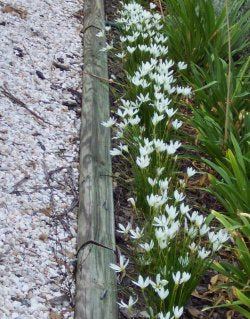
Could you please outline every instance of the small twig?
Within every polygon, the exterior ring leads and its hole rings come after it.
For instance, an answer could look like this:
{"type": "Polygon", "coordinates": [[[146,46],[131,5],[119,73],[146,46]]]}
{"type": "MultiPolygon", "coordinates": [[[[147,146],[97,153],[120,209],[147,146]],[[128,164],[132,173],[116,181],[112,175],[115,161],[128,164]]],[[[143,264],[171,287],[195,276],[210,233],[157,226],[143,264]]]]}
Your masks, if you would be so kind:
{"type": "Polygon", "coordinates": [[[164,17],[164,13],[162,4],[161,0],[158,0],[158,2],[160,10],[162,17],[164,17]]]}
{"type": "Polygon", "coordinates": [[[17,190],[18,186],[19,187],[31,177],[28,175],[24,177],[11,188],[13,189],[10,193],[10,194],[14,194],[17,190]]]}
{"type": "Polygon", "coordinates": [[[47,124],[54,126],[54,125],[44,119],[39,115],[27,107],[26,104],[19,99],[17,98],[12,94],[6,88],[2,87],[0,87],[0,92],[5,96],[10,99],[13,103],[18,105],[22,107],[28,111],[29,113],[39,120],[47,124]]]}

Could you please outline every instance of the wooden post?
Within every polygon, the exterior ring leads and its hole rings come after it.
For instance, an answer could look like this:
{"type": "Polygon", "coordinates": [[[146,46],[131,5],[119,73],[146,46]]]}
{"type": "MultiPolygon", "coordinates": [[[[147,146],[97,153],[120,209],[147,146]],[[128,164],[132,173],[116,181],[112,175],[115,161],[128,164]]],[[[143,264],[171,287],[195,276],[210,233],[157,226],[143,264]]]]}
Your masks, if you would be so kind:
{"type": "Polygon", "coordinates": [[[84,0],[84,7],[83,42],[84,47],[83,68],[83,93],[81,134],[80,141],[80,166],[78,232],[77,244],[78,250],[76,289],[75,319],[117,319],[116,290],[116,277],[114,273],[109,267],[109,263],[115,261],[115,253],[114,222],[111,171],[111,162],[109,153],[110,147],[110,131],[99,123],[109,118],[109,93],[108,82],[102,81],[97,78],[108,79],[107,54],[99,50],[105,46],[105,39],[96,37],[96,33],[104,29],[105,24],[103,0],[84,0]]]}

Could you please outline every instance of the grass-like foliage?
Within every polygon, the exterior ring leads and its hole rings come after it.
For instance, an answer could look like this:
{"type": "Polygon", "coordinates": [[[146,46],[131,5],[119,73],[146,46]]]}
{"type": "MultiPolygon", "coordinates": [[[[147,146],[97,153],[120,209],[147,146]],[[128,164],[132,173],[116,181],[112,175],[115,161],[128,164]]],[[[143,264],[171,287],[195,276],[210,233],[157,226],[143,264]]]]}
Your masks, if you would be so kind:
{"type": "Polygon", "coordinates": [[[227,150],[225,158],[223,162],[218,158],[215,163],[209,160],[205,159],[203,160],[212,167],[216,171],[220,178],[215,178],[214,176],[210,176],[212,187],[212,192],[223,205],[225,209],[225,214],[229,214],[231,218],[237,219],[238,212],[249,214],[250,212],[250,162],[249,158],[250,152],[244,156],[242,153],[240,147],[237,141],[234,136],[231,136],[234,146],[233,150],[229,149],[227,150]]]}
{"type": "Polygon", "coordinates": [[[191,126],[198,128],[199,133],[198,140],[200,143],[199,148],[213,159],[217,158],[221,160],[224,156],[224,148],[233,147],[233,142],[230,136],[235,136],[240,145],[242,152],[247,153],[249,149],[250,130],[249,99],[249,85],[250,83],[248,74],[250,58],[240,67],[236,67],[233,62],[231,71],[230,102],[230,107],[228,117],[229,126],[228,124],[229,137],[225,146],[224,143],[224,129],[226,117],[227,80],[228,63],[217,56],[213,56],[210,60],[209,67],[205,69],[193,64],[191,66],[193,76],[191,81],[186,76],[186,79],[193,88],[195,92],[194,103],[192,107],[193,115],[190,119],[191,126]]]}
{"type": "MultiPolygon", "coordinates": [[[[201,66],[207,66],[209,62],[208,59],[210,54],[215,50],[220,57],[225,60],[227,59],[227,48],[228,42],[226,22],[226,8],[224,7],[217,14],[214,8],[213,0],[164,0],[167,14],[165,19],[165,23],[164,27],[169,39],[170,56],[171,58],[180,60],[190,64],[192,62],[201,66]]],[[[250,13],[247,11],[239,20],[238,13],[245,0],[232,0],[230,8],[230,28],[232,52],[232,56],[237,56],[248,46],[247,39],[242,36],[247,30],[249,26],[247,22],[250,13]]]]}
{"type": "Polygon", "coordinates": [[[250,230],[250,214],[238,211],[238,214],[232,218],[217,212],[213,212],[214,216],[218,219],[231,234],[234,239],[235,245],[232,250],[233,258],[239,263],[230,263],[226,261],[222,261],[214,263],[213,268],[220,273],[229,278],[228,282],[222,285],[222,287],[227,289],[230,291],[230,295],[235,297],[236,300],[231,300],[226,304],[219,306],[229,307],[237,311],[247,318],[250,318],[250,313],[249,309],[250,301],[250,285],[249,281],[250,275],[250,254],[248,244],[249,246],[250,230]]]}
{"type": "MultiPolygon", "coordinates": [[[[133,306],[138,302],[137,306],[145,317],[153,319],[158,318],[163,319],[180,318],[185,304],[206,270],[213,260],[215,254],[229,238],[228,233],[223,230],[215,230],[210,228],[205,218],[197,211],[189,207],[185,192],[187,180],[197,173],[193,168],[189,167],[186,172],[178,172],[178,151],[182,146],[176,138],[176,133],[182,124],[178,115],[178,106],[192,95],[191,87],[179,85],[180,75],[188,66],[182,61],[176,63],[168,57],[167,37],[162,33],[164,26],[162,18],[159,14],[154,12],[155,5],[150,3],[150,11],[146,10],[139,4],[132,2],[123,6],[117,23],[121,26],[121,47],[115,56],[122,60],[126,80],[124,84],[124,95],[115,114],[101,125],[113,128],[117,146],[110,151],[112,156],[120,156],[132,168],[134,197],[127,200],[133,205],[135,217],[135,223],[120,224],[117,231],[123,234],[131,249],[131,259],[134,270],[134,274],[131,279],[143,303],[137,301],[135,294],[130,296],[127,301],[120,301],[119,306],[127,310],[133,318],[133,306]]],[[[122,277],[126,276],[129,260],[122,255],[118,264],[109,265],[122,277]]],[[[112,49],[112,44],[107,44],[103,51],[112,49]]],[[[102,36],[104,32],[100,32],[97,36],[102,36]]]]}

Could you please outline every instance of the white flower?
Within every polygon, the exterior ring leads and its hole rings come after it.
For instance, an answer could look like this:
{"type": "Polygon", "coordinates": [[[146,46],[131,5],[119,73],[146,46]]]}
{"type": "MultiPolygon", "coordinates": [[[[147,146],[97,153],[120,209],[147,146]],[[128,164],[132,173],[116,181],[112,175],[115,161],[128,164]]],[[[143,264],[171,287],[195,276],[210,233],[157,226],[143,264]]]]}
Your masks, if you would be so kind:
{"type": "Polygon", "coordinates": [[[131,55],[136,49],[136,47],[133,47],[127,46],[127,50],[131,55]]]}
{"type": "Polygon", "coordinates": [[[168,217],[172,220],[174,220],[178,215],[178,211],[177,213],[176,207],[172,206],[166,205],[165,209],[168,215],[168,217]]]}
{"type": "Polygon", "coordinates": [[[189,206],[184,204],[185,203],[181,203],[180,207],[180,211],[182,215],[186,215],[190,209],[190,207],[189,206]]]}
{"type": "Polygon", "coordinates": [[[154,139],[154,144],[156,152],[162,152],[166,150],[167,146],[167,144],[165,144],[163,140],[158,139],[154,139]]]}
{"type": "Polygon", "coordinates": [[[157,288],[157,293],[159,296],[161,300],[162,300],[166,299],[169,294],[169,290],[167,288],[166,290],[162,287],[158,289],[157,288]]]}
{"type": "Polygon", "coordinates": [[[132,281],[135,285],[139,286],[141,289],[145,289],[150,283],[150,278],[148,277],[144,280],[142,276],[140,275],[139,275],[137,283],[136,281],[132,281]]]}
{"type": "Polygon", "coordinates": [[[144,168],[148,167],[150,163],[150,160],[148,156],[140,156],[142,157],[137,157],[136,162],[139,167],[143,169],[144,168]]]}
{"type": "Polygon", "coordinates": [[[152,124],[155,126],[161,121],[164,119],[164,115],[157,115],[159,114],[155,112],[151,120],[152,120],[152,124]]]}
{"type": "Polygon", "coordinates": [[[209,232],[208,235],[210,242],[212,243],[216,241],[217,241],[218,237],[217,236],[214,232],[209,232]]]}
{"type": "Polygon", "coordinates": [[[126,227],[120,223],[118,224],[119,230],[117,230],[117,232],[127,235],[130,231],[132,227],[131,223],[129,221],[126,227]]]}
{"type": "Polygon", "coordinates": [[[179,194],[178,190],[175,190],[174,193],[174,197],[177,202],[180,202],[184,200],[185,198],[184,194],[181,192],[179,194]]]}
{"type": "Polygon", "coordinates": [[[96,37],[100,37],[101,38],[105,36],[105,30],[103,30],[99,31],[96,35],[96,37]]]}
{"type": "Polygon", "coordinates": [[[176,118],[173,122],[172,120],[172,125],[175,130],[179,129],[182,125],[182,121],[178,121],[176,118]]]}
{"type": "Polygon", "coordinates": [[[148,182],[153,188],[157,183],[157,179],[153,179],[149,177],[148,178],[148,182]]]}
{"type": "Polygon", "coordinates": [[[148,243],[140,244],[141,247],[147,252],[151,251],[153,249],[154,245],[154,241],[152,239],[148,245],[148,243]]]}
{"type": "Polygon", "coordinates": [[[154,219],[153,226],[160,227],[167,227],[169,222],[169,219],[168,221],[165,215],[161,215],[157,217],[154,217],[154,219]]]}
{"type": "Polygon", "coordinates": [[[168,239],[158,239],[158,243],[161,250],[165,249],[165,247],[166,249],[169,243],[167,240],[168,239]]]}
{"type": "Polygon", "coordinates": [[[140,118],[137,114],[134,118],[130,117],[132,118],[129,118],[128,122],[133,126],[139,124],[140,120],[140,118]]]}
{"type": "Polygon", "coordinates": [[[172,141],[171,140],[169,145],[167,145],[166,149],[168,154],[171,155],[175,154],[177,150],[181,145],[181,143],[177,141],[174,142],[172,141]]]}
{"type": "Polygon", "coordinates": [[[128,303],[126,304],[122,299],[120,303],[118,301],[118,305],[122,308],[126,308],[129,312],[132,310],[133,305],[135,305],[137,303],[138,299],[137,297],[135,300],[134,300],[130,295],[128,303]]]}
{"type": "Polygon", "coordinates": [[[178,258],[179,263],[184,267],[188,266],[189,262],[189,260],[188,253],[185,257],[181,256],[178,258]]]}
{"type": "Polygon", "coordinates": [[[145,103],[149,101],[150,100],[149,93],[148,93],[144,96],[141,92],[140,95],[136,98],[138,99],[140,103],[145,103]]]}
{"type": "Polygon", "coordinates": [[[187,170],[187,176],[190,177],[194,176],[194,175],[198,172],[191,167],[188,167],[187,170]]]}
{"type": "Polygon", "coordinates": [[[168,281],[164,279],[161,279],[161,275],[159,274],[157,274],[156,276],[156,280],[154,283],[151,279],[150,282],[150,283],[153,288],[157,293],[158,289],[164,288],[168,283],[168,281]]]}
{"type": "Polygon", "coordinates": [[[108,33],[111,29],[111,26],[105,26],[105,29],[108,33]]]}
{"type": "Polygon", "coordinates": [[[127,201],[130,202],[133,207],[136,207],[136,204],[134,198],[130,197],[132,198],[128,198],[127,201]]]}
{"type": "Polygon", "coordinates": [[[222,243],[226,242],[230,237],[227,231],[222,229],[217,233],[218,240],[222,243]]]}
{"type": "Polygon", "coordinates": [[[157,168],[157,176],[161,176],[165,168],[163,167],[159,167],[161,168],[157,168]]]}
{"type": "Polygon", "coordinates": [[[100,50],[101,52],[105,52],[109,51],[113,49],[113,40],[109,45],[107,42],[106,46],[107,47],[105,47],[100,50]]]}
{"type": "Polygon", "coordinates": [[[171,109],[166,109],[165,111],[167,114],[170,119],[177,111],[177,108],[175,111],[172,107],[171,109]]]}
{"type": "Polygon", "coordinates": [[[202,226],[199,230],[201,236],[205,235],[205,234],[211,229],[205,224],[203,225],[202,226]]]}
{"type": "Polygon", "coordinates": [[[125,58],[126,56],[125,52],[120,52],[122,53],[117,53],[116,56],[121,59],[125,58]]]}
{"type": "Polygon", "coordinates": [[[141,231],[140,228],[137,226],[135,230],[131,229],[130,231],[132,240],[133,239],[140,239],[143,235],[143,228],[141,231]]]}
{"type": "Polygon", "coordinates": [[[156,8],[156,5],[154,3],[150,2],[150,9],[152,9],[152,10],[156,8]]]}
{"type": "Polygon", "coordinates": [[[220,241],[218,240],[214,242],[213,243],[212,247],[213,245],[212,249],[214,253],[215,252],[221,249],[222,246],[220,241]]]}
{"type": "Polygon", "coordinates": [[[198,255],[201,259],[205,259],[206,258],[210,255],[210,251],[206,251],[204,247],[202,249],[198,249],[198,255]]]}
{"type": "Polygon", "coordinates": [[[197,250],[197,247],[195,243],[193,241],[189,246],[190,250],[193,252],[197,250]]]}
{"type": "Polygon", "coordinates": [[[183,272],[182,275],[182,277],[180,281],[180,284],[187,282],[191,277],[191,274],[186,272],[183,272]]]}
{"type": "Polygon", "coordinates": [[[164,180],[159,180],[159,183],[158,183],[161,190],[167,190],[169,185],[169,181],[167,178],[164,180]]]}
{"type": "Polygon", "coordinates": [[[167,198],[166,194],[161,195],[155,194],[157,195],[151,194],[149,195],[151,196],[147,195],[146,198],[148,203],[150,207],[154,207],[155,208],[159,207],[166,203],[167,199],[167,198]]]}
{"type": "Polygon", "coordinates": [[[197,234],[198,231],[197,230],[194,226],[191,226],[188,230],[187,232],[189,236],[193,239],[197,234]]]}
{"type": "Polygon", "coordinates": [[[184,311],[183,307],[180,307],[180,309],[177,305],[176,307],[173,307],[174,318],[177,319],[179,319],[182,315],[183,313],[183,309],[184,311]]]}
{"type": "Polygon", "coordinates": [[[184,63],[186,62],[178,62],[178,68],[181,70],[183,70],[187,68],[187,64],[184,63]]]}
{"type": "Polygon", "coordinates": [[[124,145],[120,144],[119,147],[121,151],[129,152],[128,151],[128,145],[122,144],[124,145]]]}
{"type": "Polygon", "coordinates": [[[181,278],[181,272],[179,271],[175,274],[174,272],[172,275],[174,281],[176,285],[179,285],[181,278]]]}
{"type": "Polygon", "coordinates": [[[161,311],[158,315],[158,318],[161,319],[170,319],[170,312],[169,312],[164,315],[161,311]]]}
{"type": "Polygon", "coordinates": [[[111,156],[115,156],[122,155],[122,151],[116,148],[113,148],[113,150],[110,150],[110,154],[111,156]]]}
{"type": "Polygon", "coordinates": [[[124,256],[122,255],[121,254],[119,261],[119,265],[118,265],[111,263],[110,264],[110,268],[112,268],[115,272],[119,273],[120,272],[124,272],[129,263],[129,259],[127,259],[127,262],[124,256]]]}
{"type": "Polygon", "coordinates": [[[177,86],[176,88],[177,94],[183,94],[185,96],[190,96],[191,94],[192,89],[189,87],[185,87],[179,86],[181,87],[177,86]]]}
{"type": "Polygon", "coordinates": [[[115,119],[111,117],[105,122],[101,122],[101,126],[102,125],[109,128],[109,127],[113,126],[116,122],[116,119],[115,119]]]}

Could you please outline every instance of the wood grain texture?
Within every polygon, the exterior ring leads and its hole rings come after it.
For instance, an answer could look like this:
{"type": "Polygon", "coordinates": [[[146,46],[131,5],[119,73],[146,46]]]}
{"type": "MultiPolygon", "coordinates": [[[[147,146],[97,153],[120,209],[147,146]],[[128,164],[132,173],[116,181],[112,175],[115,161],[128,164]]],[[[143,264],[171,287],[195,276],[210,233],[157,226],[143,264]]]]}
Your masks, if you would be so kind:
{"type": "Polygon", "coordinates": [[[117,319],[116,288],[116,277],[114,272],[107,266],[113,257],[113,252],[110,250],[106,250],[98,246],[90,244],[80,251],[78,257],[77,288],[75,318],[78,319],[117,319]]]}
{"type": "Polygon", "coordinates": [[[96,37],[96,34],[99,30],[92,25],[100,25],[100,21],[102,21],[101,29],[104,29],[104,17],[103,0],[85,0],[85,6],[88,13],[84,20],[84,42],[83,93],[82,120],[80,143],[80,201],[78,240],[78,247],[88,241],[92,240],[102,244],[114,250],[114,225],[111,171],[111,162],[109,153],[110,147],[110,133],[108,129],[99,124],[109,118],[109,92],[108,83],[100,80],[95,77],[108,78],[107,63],[107,54],[99,50],[105,46],[105,39],[96,37]],[[88,74],[94,75],[94,77],[88,74]]]}
{"type": "Polygon", "coordinates": [[[109,84],[98,79],[98,77],[108,79],[107,54],[99,50],[105,46],[105,39],[96,37],[96,34],[100,29],[104,29],[104,9],[103,0],[84,0],[84,8],[83,43],[84,47],[83,68],[83,100],[81,120],[80,155],[79,205],[78,222],[78,233],[77,237],[78,253],[76,287],[75,319],[117,319],[116,278],[114,273],[109,267],[109,263],[115,261],[114,215],[113,208],[111,159],[109,154],[110,146],[110,131],[99,123],[109,118],[109,84]]]}

